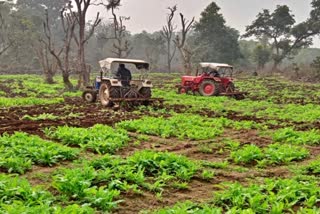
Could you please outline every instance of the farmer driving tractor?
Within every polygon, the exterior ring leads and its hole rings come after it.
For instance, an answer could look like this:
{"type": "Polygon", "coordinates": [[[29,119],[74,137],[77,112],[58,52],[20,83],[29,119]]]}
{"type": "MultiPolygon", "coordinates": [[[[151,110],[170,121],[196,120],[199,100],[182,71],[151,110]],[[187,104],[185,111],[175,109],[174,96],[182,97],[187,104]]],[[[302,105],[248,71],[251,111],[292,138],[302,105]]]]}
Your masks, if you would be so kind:
{"type": "Polygon", "coordinates": [[[121,80],[122,85],[125,86],[130,86],[130,82],[132,79],[131,73],[129,69],[126,68],[124,64],[119,64],[119,66],[118,70],[116,74],[116,77],[120,80],[121,80]]]}

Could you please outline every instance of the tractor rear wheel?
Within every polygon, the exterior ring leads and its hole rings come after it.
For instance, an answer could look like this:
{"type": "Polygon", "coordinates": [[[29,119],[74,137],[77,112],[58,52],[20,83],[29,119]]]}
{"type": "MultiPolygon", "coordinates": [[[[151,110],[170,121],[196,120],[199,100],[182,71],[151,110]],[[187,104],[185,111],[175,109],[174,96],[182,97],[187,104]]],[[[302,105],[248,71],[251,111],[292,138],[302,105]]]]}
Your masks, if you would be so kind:
{"type": "Polygon", "coordinates": [[[217,82],[210,80],[205,80],[200,84],[199,89],[199,93],[203,96],[215,96],[219,95],[219,86],[217,82]]]}
{"type": "Polygon", "coordinates": [[[97,95],[96,91],[91,90],[87,90],[83,92],[82,96],[83,100],[87,102],[92,103],[96,102],[97,96],[97,95]]]}
{"type": "Polygon", "coordinates": [[[102,105],[107,107],[111,107],[113,104],[110,100],[111,96],[110,91],[110,87],[111,87],[109,83],[102,83],[100,87],[99,94],[100,101],[102,105]]]}
{"type": "Polygon", "coordinates": [[[140,89],[139,93],[145,97],[143,98],[149,98],[147,99],[151,98],[152,94],[151,92],[151,88],[147,87],[144,87],[140,89]]]}

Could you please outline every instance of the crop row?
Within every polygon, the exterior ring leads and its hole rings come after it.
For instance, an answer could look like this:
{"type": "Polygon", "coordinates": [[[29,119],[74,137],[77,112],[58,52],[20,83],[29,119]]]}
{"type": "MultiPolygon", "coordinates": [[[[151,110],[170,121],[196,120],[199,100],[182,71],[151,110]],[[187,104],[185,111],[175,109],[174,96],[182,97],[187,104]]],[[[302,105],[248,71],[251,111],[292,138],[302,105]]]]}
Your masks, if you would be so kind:
{"type": "Polygon", "coordinates": [[[126,131],[121,129],[113,129],[112,127],[98,124],[90,128],[81,128],[64,126],[58,127],[53,127],[45,129],[44,131],[47,136],[53,139],[61,141],[64,145],[79,146],[85,149],[99,153],[103,154],[108,153],[115,153],[119,149],[125,146],[129,140],[129,137],[126,131]]]}
{"type": "Polygon", "coordinates": [[[245,116],[252,116],[266,120],[280,120],[296,122],[316,122],[320,117],[320,106],[316,104],[298,105],[300,104],[285,104],[281,105],[270,102],[266,100],[258,101],[254,101],[247,99],[239,101],[239,100],[230,99],[225,97],[206,97],[186,95],[180,95],[173,91],[155,90],[155,97],[162,97],[166,99],[166,103],[174,105],[181,105],[188,106],[187,112],[193,113],[199,111],[199,109],[208,109],[217,113],[221,115],[225,115],[229,112],[236,112],[245,116]]]}
{"type": "Polygon", "coordinates": [[[319,103],[319,99],[316,98],[320,96],[319,89],[320,91],[320,85],[312,84],[305,84],[288,82],[280,79],[272,78],[252,78],[248,79],[237,81],[236,85],[240,90],[249,92],[248,97],[252,99],[259,100],[266,100],[278,103],[302,103],[306,104],[311,103],[319,103]]]}
{"type": "Polygon", "coordinates": [[[273,164],[290,163],[288,162],[294,161],[301,160],[309,156],[309,152],[307,149],[300,146],[296,146],[288,144],[284,144],[274,143],[276,144],[271,144],[266,147],[262,149],[255,145],[246,145],[238,150],[232,151],[230,156],[235,163],[247,164],[248,163],[258,163],[259,166],[263,166],[273,164]]]}
{"type": "MultiPolygon", "coordinates": [[[[137,152],[125,159],[116,156],[108,155],[89,161],[82,162],[80,166],[76,166],[72,168],[63,168],[56,171],[53,175],[51,183],[48,187],[53,193],[50,192],[40,187],[31,187],[27,180],[12,176],[0,175],[0,213],[11,210],[20,210],[23,212],[35,213],[35,210],[51,210],[46,213],[65,213],[74,206],[82,213],[93,213],[91,208],[103,211],[109,211],[116,207],[118,203],[122,201],[120,197],[120,193],[132,193],[141,194],[143,190],[153,192],[160,196],[164,188],[171,184],[177,188],[185,187],[188,181],[193,178],[200,169],[200,165],[196,162],[192,161],[185,157],[169,153],[148,151],[146,150],[137,152]],[[67,206],[61,210],[59,203],[67,206]],[[80,207],[73,204],[80,204],[80,207]]],[[[72,213],[79,213],[73,211],[72,213]]]]}
{"type": "Polygon", "coordinates": [[[174,154],[149,151],[140,151],[125,159],[109,155],[103,157],[86,163],[81,168],[67,169],[62,170],[55,175],[53,179],[53,186],[59,193],[61,197],[65,197],[71,200],[79,201],[79,203],[88,204],[100,210],[111,210],[120,202],[119,195],[122,192],[134,192],[139,194],[144,189],[161,194],[165,186],[167,186],[169,181],[189,181],[199,169],[199,165],[183,156],[178,156],[174,154]]]}
{"type": "Polygon", "coordinates": [[[62,207],[63,206],[55,205],[54,206],[55,198],[50,192],[46,190],[41,187],[32,187],[28,181],[17,176],[12,176],[4,175],[0,174],[0,213],[46,213],[59,214],[82,213],[91,214],[95,213],[93,209],[87,206],[80,206],[76,204],[71,205],[62,207]]]}
{"type": "Polygon", "coordinates": [[[239,122],[230,120],[226,118],[211,118],[203,117],[198,115],[186,114],[176,114],[171,117],[167,118],[159,117],[158,118],[152,117],[144,117],[140,119],[127,121],[123,121],[117,124],[117,128],[118,127],[131,131],[137,132],[150,135],[154,135],[159,136],[164,138],[175,137],[182,139],[200,140],[211,139],[224,133],[224,128],[233,128],[238,130],[243,129],[248,129],[262,127],[257,124],[251,121],[243,121],[239,122]]]}
{"type": "Polygon", "coordinates": [[[320,143],[320,131],[315,129],[308,131],[297,131],[290,127],[282,129],[277,129],[273,135],[273,140],[277,142],[283,143],[287,143],[301,145],[305,145],[303,144],[310,145],[319,145],[320,143]]]}
{"type": "Polygon", "coordinates": [[[145,212],[148,213],[162,214],[179,213],[194,213],[198,214],[203,213],[210,213],[214,214],[231,213],[262,214],[272,213],[276,214],[284,213],[315,214],[320,212],[318,205],[319,203],[320,193],[319,184],[311,179],[303,180],[293,178],[291,179],[266,179],[261,183],[252,183],[247,186],[244,186],[239,183],[227,183],[218,186],[222,189],[218,192],[214,192],[214,196],[210,203],[204,204],[196,204],[189,201],[175,205],[175,206],[152,212],[145,212]]]}
{"type": "Polygon", "coordinates": [[[79,152],[77,149],[72,149],[68,147],[55,143],[44,140],[37,136],[30,135],[21,132],[17,132],[12,135],[5,134],[0,137],[0,151],[1,155],[0,160],[0,168],[7,170],[8,172],[12,172],[23,173],[27,170],[31,168],[33,164],[45,166],[51,166],[55,164],[60,161],[67,160],[71,160],[77,157],[79,152]]]}

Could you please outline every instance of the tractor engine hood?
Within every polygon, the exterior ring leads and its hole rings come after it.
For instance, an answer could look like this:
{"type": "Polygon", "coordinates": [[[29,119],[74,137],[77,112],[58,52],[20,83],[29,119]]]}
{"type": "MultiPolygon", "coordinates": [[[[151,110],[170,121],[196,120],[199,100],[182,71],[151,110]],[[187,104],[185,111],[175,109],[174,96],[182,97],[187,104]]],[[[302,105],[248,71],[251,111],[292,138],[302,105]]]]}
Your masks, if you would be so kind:
{"type": "Polygon", "coordinates": [[[196,78],[196,76],[182,76],[182,80],[185,81],[194,81],[196,78]]]}

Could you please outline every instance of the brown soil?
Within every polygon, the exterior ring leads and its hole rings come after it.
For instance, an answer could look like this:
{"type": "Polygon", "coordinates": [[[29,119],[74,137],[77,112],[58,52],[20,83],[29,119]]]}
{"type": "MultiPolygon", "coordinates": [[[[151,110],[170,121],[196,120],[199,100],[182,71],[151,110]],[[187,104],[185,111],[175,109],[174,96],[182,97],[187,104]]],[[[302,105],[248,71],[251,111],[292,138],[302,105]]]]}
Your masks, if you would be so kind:
{"type": "Polygon", "coordinates": [[[78,127],[89,127],[98,124],[112,125],[119,121],[140,118],[140,115],[134,114],[132,112],[123,110],[116,110],[109,108],[105,108],[98,104],[87,104],[78,98],[65,100],[65,103],[49,105],[44,105],[25,107],[15,107],[4,109],[0,109],[0,116],[1,120],[0,129],[0,135],[5,132],[10,133],[17,131],[21,131],[33,134],[43,135],[41,130],[47,127],[67,125],[78,127]],[[34,116],[38,116],[45,113],[59,117],[54,120],[40,120],[34,121],[23,119],[24,115],[34,116]],[[69,118],[68,115],[72,115],[69,118]]]}

